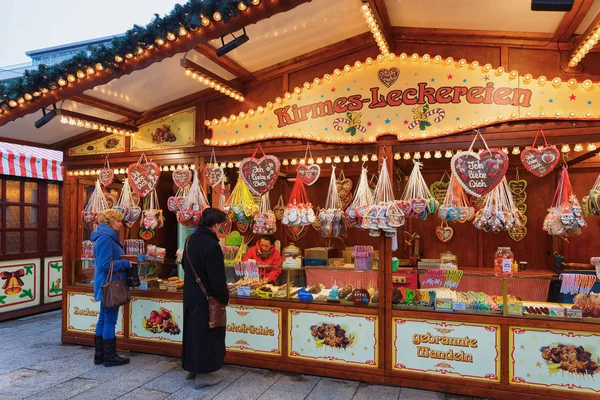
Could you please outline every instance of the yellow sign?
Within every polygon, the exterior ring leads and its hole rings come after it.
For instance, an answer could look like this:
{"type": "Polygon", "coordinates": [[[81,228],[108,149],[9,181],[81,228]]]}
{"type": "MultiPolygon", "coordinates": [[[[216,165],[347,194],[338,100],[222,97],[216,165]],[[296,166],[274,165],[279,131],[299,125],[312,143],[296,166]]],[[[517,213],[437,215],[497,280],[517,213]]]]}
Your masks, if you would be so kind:
{"type": "Polygon", "coordinates": [[[125,137],[118,134],[115,134],[88,142],[84,144],[69,149],[68,154],[70,156],[77,156],[98,154],[117,153],[125,151],[125,137]]]}
{"type": "Polygon", "coordinates": [[[195,142],[195,129],[196,123],[195,108],[190,108],[154,121],[140,127],[138,132],[131,138],[131,151],[136,151],[167,148],[187,147],[194,146],[195,142]]]}
{"type": "Polygon", "coordinates": [[[343,144],[374,142],[379,135],[392,134],[402,141],[432,138],[508,121],[535,119],[600,119],[600,113],[593,108],[600,105],[600,88],[589,80],[578,82],[574,79],[564,82],[559,78],[552,79],[541,76],[535,79],[529,74],[520,77],[517,71],[506,72],[503,68],[494,69],[488,64],[481,66],[475,61],[469,64],[464,59],[456,62],[450,58],[408,56],[404,55],[380,57],[346,66],[311,82],[307,82],[264,106],[241,113],[205,122],[213,131],[212,139],[206,139],[205,144],[228,146],[276,138],[291,138],[343,144]]]}

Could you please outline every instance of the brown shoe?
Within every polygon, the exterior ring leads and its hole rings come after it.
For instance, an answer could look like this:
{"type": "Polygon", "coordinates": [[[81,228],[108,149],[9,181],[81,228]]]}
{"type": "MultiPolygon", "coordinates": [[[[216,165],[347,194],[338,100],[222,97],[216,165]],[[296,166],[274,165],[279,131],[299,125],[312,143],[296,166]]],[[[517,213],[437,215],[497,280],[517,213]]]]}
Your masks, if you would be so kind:
{"type": "Polygon", "coordinates": [[[195,387],[196,389],[200,389],[207,386],[213,386],[219,384],[222,380],[220,377],[214,374],[196,374],[195,381],[195,387]]]}

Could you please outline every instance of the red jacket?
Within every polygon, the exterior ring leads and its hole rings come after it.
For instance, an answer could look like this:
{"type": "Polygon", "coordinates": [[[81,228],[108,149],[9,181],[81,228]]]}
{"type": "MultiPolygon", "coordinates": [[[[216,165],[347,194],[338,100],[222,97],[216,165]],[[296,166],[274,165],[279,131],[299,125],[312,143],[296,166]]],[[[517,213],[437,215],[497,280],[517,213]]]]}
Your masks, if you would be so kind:
{"type": "Polygon", "coordinates": [[[260,251],[260,240],[255,246],[249,249],[243,257],[243,262],[251,259],[255,260],[260,265],[269,265],[274,267],[272,268],[259,268],[260,277],[266,279],[270,282],[274,282],[279,276],[281,272],[281,268],[282,262],[280,254],[273,246],[273,252],[271,256],[267,259],[263,259],[258,256],[258,252],[260,251]]]}

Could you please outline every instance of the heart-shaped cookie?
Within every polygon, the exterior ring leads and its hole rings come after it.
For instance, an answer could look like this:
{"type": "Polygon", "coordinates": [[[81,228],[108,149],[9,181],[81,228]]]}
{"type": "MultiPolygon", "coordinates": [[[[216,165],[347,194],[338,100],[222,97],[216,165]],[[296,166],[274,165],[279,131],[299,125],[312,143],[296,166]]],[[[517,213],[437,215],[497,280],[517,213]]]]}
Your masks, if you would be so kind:
{"type": "Polygon", "coordinates": [[[214,187],[218,185],[222,180],[224,176],[224,172],[223,168],[214,166],[215,167],[210,167],[206,166],[204,170],[204,177],[206,182],[212,187],[214,187]]]}
{"type": "Polygon", "coordinates": [[[131,199],[134,205],[137,206],[139,205],[141,197],[136,193],[131,193],[131,199]]]}
{"type": "Polygon", "coordinates": [[[508,183],[510,191],[515,195],[518,195],[522,193],[526,190],[527,185],[527,181],[523,180],[512,180],[508,182],[508,183]]]}
{"type": "Polygon", "coordinates": [[[519,194],[512,194],[513,200],[514,202],[517,206],[524,203],[526,201],[527,197],[527,193],[524,191],[519,194]]]}
{"type": "Polygon", "coordinates": [[[178,198],[174,196],[172,196],[168,198],[167,203],[167,207],[169,211],[173,211],[174,212],[179,211],[180,207],[179,203],[177,200],[178,198]]]}
{"type": "Polygon", "coordinates": [[[284,229],[289,237],[294,241],[298,241],[299,240],[307,234],[309,229],[308,225],[285,225],[284,229]]]}
{"type": "Polygon", "coordinates": [[[525,214],[527,209],[527,205],[524,203],[520,203],[522,204],[516,204],[516,208],[523,214],[525,214]]]}
{"type": "Polygon", "coordinates": [[[116,204],[117,200],[115,196],[111,193],[105,193],[104,196],[107,202],[108,206],[108,208],[111,208],[116,204]]]}
{"type": "Polygon", "coordinates": [[[231,219],[227,218],[225,222],[221,224],[219,229],[217,232],[217,236],[220,238],[225,238],[231,233],[232,223],[231,219]]]}
{"type": "Polygon", "coordinates": [[[446,243],[452,239],[453,235],[453,230],[452,228],[447,226],[445,227],[440,226],[436,228],[436,235],[439,240],[445,243],[446,243]]]}
{"type": "Polygon", "coordinates": [[[138,206],[132,206],[134,207],[129,207],[127,208],[127,212],[128,214],[126,218],[128,222],[135,222],[140,217],[142,213],[142,209],[138,206]]]}
{"type": "Polygon", "coordinates": [[[110,185],[113,181],[114,177],[114,172],[112,169],[108,168],[102,168],[98,174],[98,177],[102,185],[106,186],[110,185]]]}
{"type": "Polygon", "coordinates": [[[297,170],[297,174],[305,185],[309,186],[315,183],[318,179],[321,171],[320,166],[316,164],[310,165],[300,165],[297,170]]]}
{"type": "Polygon", "coordinates": [[[261,196],[273,188],[278,176],[279,170],[279,161],[277,157],[269,155],[266,155],[259,159],[251,158],[245,158],[241,163],[239,168],[240,176],[246,184],[251,192],[257,196],[261,196]]]}
{"type": "Polygon", "coordinates": [[[322,226],[322,222],[321,218],[317,215],[315,218],[315,221],[311,224],[314,229],[318,232],[320,232],[322,226]]]}
{"type": "Polygon", "coordinates": [[[342,199],[346,198],[350,193],[351,195],[351,191],[353,187],[353,183],[350,178],[346,178],[342,180],[336,180],[336,184],[339,197],[342,199]]]}
{"type": "Polygon", "coordinates": [[[422,198],[415,198],[417,199],[412,199],[410,203],[414,214],[417,215],[421,214],[427,207],[427,200],[422,198]]]}
{"type": "Polygon", "coordinates": [[[522,163],[529,172],[538,177],[543,177],[553,170],[560,160],[560,153],[556,146],[553,145],[544,147],[540,150],[534,147],[528,147],[522,151],[520,156],[522,163]]]}
{"type": "Polygon", "coordinates": [[[131,187],[134,191],[137,194],[141,197],[145,197],[154,190],[158,181],[160,174],[160,167],[155,163],[149,162],[145,164],[134,163],[128,166],[128,179],[131,187]]]}
{"type": "Polygon", "coordinates": [[[399,78],[400,72],[398,68],[393,68],[387,69],[383,68],[378,71],[378,78],[380,82],[388,88],[392,86],[397,80],[399,78]]]}
{"type": "Polygon", "coordinates": [[[524,226],[520,226],[518,227],[514,227],[508,230],[509,237],[513,240],[518,242],[519,241],[520,241],[526,236],[527,232],[527,228],[524,226]]]}
{"type": "Polygon", "coordinates": [[[243,222],[238,220],[236,223],[237,228],[239,232],[244,233],[248,230],[249,224],[250,223],[243,222]]]}
{"type": "Polygon", "coordinates": [[[344,210],[352,203],[353,197],[353,193],[349,193],[346,197],[342,198],[340,198],[340,207],[343,211],[344,210]]]}
{"type": "Polygon", "coordinates": [[[440,181],[436,181],[431,183],[430,188],[431,193],[434,197],[440,204],[443,203],[446,196],[447,190],[448,190],[449,182],[440,181]]]}
{"type": "Polygon", "coordinates": [[[472,205],[476,212],[483,208],[485,203],[486,197],[484,196],[481,197],[471,196],[469,200],[471,205],[472,205]]]}
{"type": "Polygon", "coordinates": [[[452,173],[466,192],[476,197],[480,197],[492,191],[495,187],[499,185],[504,177],[508,166],[508,156],[499,149],[494,148],[490,150],[484,150],[481,154],[471,151],[460,152],[453,156],[451,163],[452,173]]]}
{"type": "Polygon", "coordinates": [[[177,170],[173,171],[172,176],[173,181],[179,188],[183,188],[187,186],[191,183],[193,176],[192,170],[187,169],[183,169],[181,170],[177,170]]]}

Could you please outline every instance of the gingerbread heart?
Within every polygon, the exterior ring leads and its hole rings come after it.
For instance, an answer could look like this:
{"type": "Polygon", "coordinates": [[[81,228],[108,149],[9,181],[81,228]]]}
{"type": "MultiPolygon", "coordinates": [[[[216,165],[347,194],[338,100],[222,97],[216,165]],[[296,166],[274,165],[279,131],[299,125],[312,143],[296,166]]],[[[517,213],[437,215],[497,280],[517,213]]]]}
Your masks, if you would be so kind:
{"type": "Polygon", "coordinates": [[[219,229],[217,232],[217,236],[220,238],[225,238],[230,234],[232,226],[232,222],[231,219],[227,218],[225,222],[221,224],[219,229]]]}
{"type": "Polygon", "coordinates": [[[540,150],[534,147],[528,147],[521,153],[520,157],[522,163],[529,172],[538,177],[543,177],[553,170],[560,160],[560,153],[556,146],[553,145],[544,147],[540,150]]]}
{"type": "Polygon", "coordinates": [[[408,215],[412,214],[412,207],[411,202],[402,200],[398,202],[398,204],[401,210],[405,216],[410,216],[408,215]]]}
{"type": "Polygon", "coordinates": [[[177,202],[177,198],[174,196],[172,196],[168,198],[167,203],[167,207],[169,211],[171,211],[175,212],[179,210],[179,203],[177,202]]]}
{"type": "Polygon", "coordinates": [[[469,200],[470,200],[470,203],[476,211],[477,211],[483,208],[485,203],[486,198],[485,196],[481,197],[479,197],[471,196],[469,200]]]}
{"type": "Polygon", "coordinates": [[[346,178],[342,180],[336,180],[336,184],[339,197],[342,199],[346,198],[347,196],[351,194],[351,191],[353,186],[353,182],[348,178],[346,178]]]}
{"type": "Polygon", "coordinates": [[[316,164],[310,165],[300,165],[297,170],[297,174],[305,185],[309,186],[315,183],[318,179],[321,171],[320,166],[316,164]]]}
{"type": "Polygon", "coordinates": [[[102,185],[106,186],[110,185],[113,181],[114,177],[114,172],[112,169],[108,168],[102,168],[98,174],[98,177],[102,185]]]}
{"type": "Polygon", "coordinates": [[[134,205],[137,206],[139,205],[140,201],[140,196],[136,193],[132,193],[131,195],[131,199],[134,205]]]}
{"type": "Polygon", "coordinates": [[[142,209],[138,206],[135,206],[127,208],[128,215],[127,218],[128,222],[135,222],[140,217],[142,213],[142,209]]]}
{"type": "Polygon", "coordinates": [[[490,192],[501,183],[508,167],[508,157],[502,150],[493,148],[495,149],[485,150],[479,154],[472,151],[468,151],[460,152],[453,156],[451,163],[452,173],[466,192],[476,197],[480,197],[490,192]]]}
{"type": "Polygon", "coordinates": [[[524,192],[525,192],[527,185],[527,181],[523,180],[512,180],[508,182],[508,183],[510,191],[515,195],[518,195],[524,192]]]}
{"type": "Polygon", "coordinates": [[[427,207],[427,200],[422,198],[415,198],[417,199],[412,199],[410,202],[412,210],[413,210],[414,214],[418,215],[425,211],[427,207]]]}
{"type": "Polygon", "coordinates": [[[283,217],[285,210],[285,206],[281,205],[276,205],[273,209],[274,215],[275,213],[276,220],[281,220],[283,217]]]}
{"type": "Polygon", "coordinates": [[[308,230],[308,225],[286,225],[285,224],[284,229],[288,235],[293,241],[297,241],[299,240],[307,234],[308,230]]]}
{"type": "Polygon", "coordinates": [[[317,215],[315,218],[315,221],[311,224],[314,229],[318,232],[320,232],[322,226],[322,222],[321,218],[317,215]]]}
{"type": "Polygon", "coordinates": [[[239,168],[240,176],[253,194],[259,196],[263,195],[272,189],[278,177],[279,169],[279,161],[277,157],[270,155],[266,155],[259,159],[256,159],[252,157],[243,159],[239,168]]]}
{"type": "Polygon", "coordinates": [[[159,179],[160,173],[160,167],[155,163],[149,162],[145,164],[134,163],[128,166],[128,179],[131,187],[134,191],[137,194],[141,197],[145,197],[153,191],[159,179]]]}
{"type": "Polygon", "coordinates": [[[344,210],[352,203],[353,196],[353,193],[349,193],[346,197],[342,198],[340,198],[340,207],[343,211],[344,210]]]}
{"type": "Polygon", "coordinates": [[[115,196],[111,193],[105,193],[104,196],[107,202],[108,206],[108,208],[111,208],[116,204],[117,200],[115,196]]]}
{"type": "Polygon", "coordinates": [[[204,177],[206,182],[212,187],[216,187],[222,180],[224,176],[224,172],[223,168],[219,167],[210,167],[206,166],[204,170],[204,177]]]}
{"type": "Polygon", "coordinates": [[[450,227],[443,227],[441,226],[436,228],[436,235],[439,240],[445,243],[446,243],[452,239],[453,235],[453,229],[450,227]]]}
{"type": "Polygon", "coordinates": [[[436,181],[432,183],[431,182],[430,189],[431,193],[434,197],[440,204],[444,202],[448,188],[449,184],[449,180],[448,182],[440,181],[436,181]]]}
{"type": "Polygon", "coordinates": [[[526,201],[527,197],[527,193],[523,191],[519,194],[512,194],[513,200],[515,204],[517,206],[524,203],[526,201]]]}
{"type": "Polygon", "coordinates": [[[397,80],[399,78],[400,72],[398,68],[393,68],[387,69],[383,68],[378,71],[378,78],[380,82],[388,88],[392,86],[397,80]]]}
{"type": "Polygon", "coordinates": [[[523,214],[525,214],[527,209],[527,205],[524,203],[520,203],[522,204],[516,204],[517,209],[523,214]]]}
{"type": "Polygon", "coordinates": [[[250,223],[243,222],[238,220],[236,224],[237,228],[239,232],[244,233],[248,230],[249,224],[250,223]]]}
{"type": "Polygon", "coordinates": [[[191,183],[193,176],[192,170],[187,169],[183,169],[181,170],[177,170],[173,171],[172,176],[173,181],[179,188],[183,188],[187,186],[191,183]]]}
{"type": "Polygon", "coordinates": [[[514,227],[508,230],[509,237],[513,240],[518,242],[519,241],[520,241],[526,236],[527,232],[527,228],[524,226],[520,226],[518,227],[514,227]]]}

